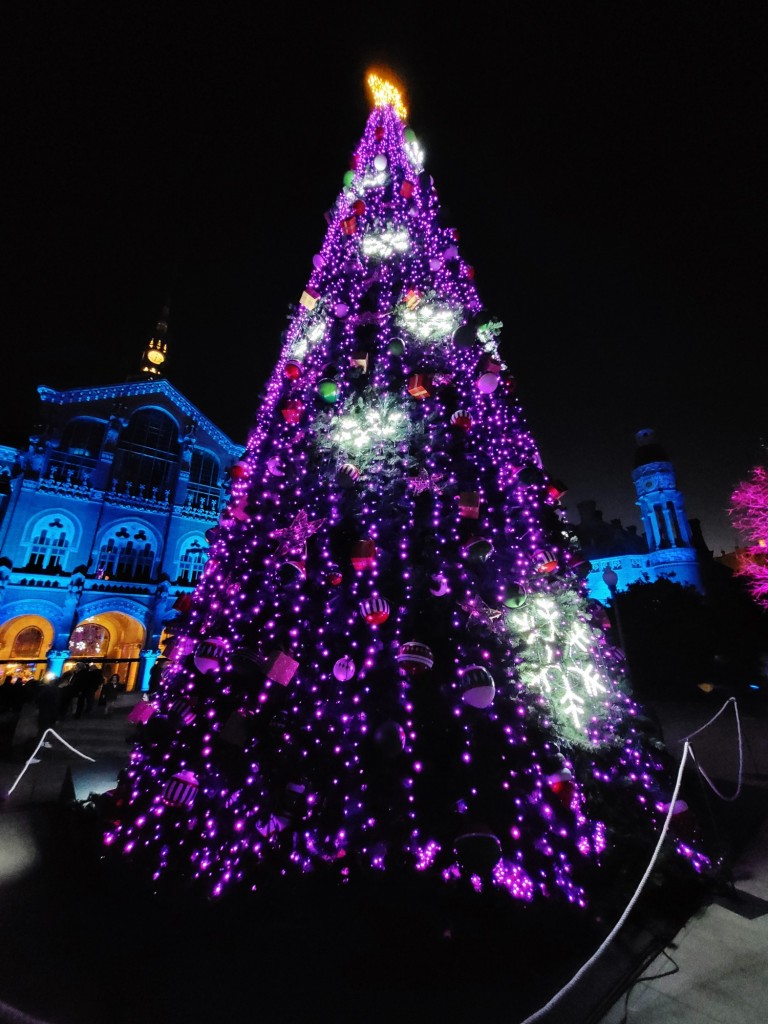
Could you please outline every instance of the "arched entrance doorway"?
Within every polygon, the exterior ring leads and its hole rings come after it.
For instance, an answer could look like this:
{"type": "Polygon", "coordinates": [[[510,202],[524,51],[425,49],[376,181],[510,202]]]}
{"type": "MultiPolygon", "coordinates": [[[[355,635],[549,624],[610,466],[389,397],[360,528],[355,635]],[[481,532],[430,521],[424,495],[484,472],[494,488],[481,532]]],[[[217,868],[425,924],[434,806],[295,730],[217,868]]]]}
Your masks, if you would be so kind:
{"type": "Polygon", "coordinates": [[[54,628],[48,620],[39,615],[25,614],[9,619],[0,629],[0,679],[17,677],[41,679],[46,667],[46,655],[54,636],[54,628]]]}
{"type": "Polygon", "coordinates": [[[100,668],[105,679],[116,673],[128,692],[137,687],[140,665],[140,654],[145,640],[145,630],[141,623],[131,616],[121,612],[104,612],[81,619],[73,631],[68,644],[70,655],[62,670],[67,671],[78,661],[94,662],[100,668]]]}

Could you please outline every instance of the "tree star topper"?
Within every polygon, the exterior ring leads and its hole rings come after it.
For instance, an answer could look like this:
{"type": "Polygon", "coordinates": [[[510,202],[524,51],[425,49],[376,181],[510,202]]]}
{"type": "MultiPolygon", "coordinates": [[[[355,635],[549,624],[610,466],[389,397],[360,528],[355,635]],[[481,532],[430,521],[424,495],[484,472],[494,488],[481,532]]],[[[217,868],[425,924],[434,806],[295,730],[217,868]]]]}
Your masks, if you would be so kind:
{"type": "Polygon", "coordinates": [[[306,549],[306,540],[319,530],[326,520],[322,518],[310,521],[305,510],[301,510],[296,516],[290,526],[273,531],[271,536],[281,542],[275,554],[281,555],[306,549]]]}
{"type": "Polygon", "coordinates": [[[366,83],[374,106],[378,107],[385,106],[391,106],[399,118],[403,121],[407,118],[407,109],[404,103],[403,92],[390,78],[394,77],[388,72],[389,77],[385,77],[373,68],[368,71],[366,78],[366,83]]]}

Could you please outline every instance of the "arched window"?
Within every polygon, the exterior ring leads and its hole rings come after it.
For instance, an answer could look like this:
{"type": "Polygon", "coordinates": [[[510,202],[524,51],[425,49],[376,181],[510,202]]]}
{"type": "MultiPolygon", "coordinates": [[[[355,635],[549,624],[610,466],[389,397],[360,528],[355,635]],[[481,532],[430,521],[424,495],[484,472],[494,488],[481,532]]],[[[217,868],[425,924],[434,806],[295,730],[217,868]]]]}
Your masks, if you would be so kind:
{"type": "Polygon", "coordinates": [[[64,516],[49,516],[41,517],[32,528],[28,551],[27,569],[40,573],[60,573],[66,571],[66,558],[74,536],[74,525],[64,516]]]}
{"type": "Polygon", "coordinates": [[[129,523],[118,526],[102,540],[98,556],[97,577],[106,580],[118,580],[138,582],[148,582],[152,580],[155,557],[153,538],[150,533],[139,524],[129,523]]]}
{"type": "Polygon", "coordinates": [[[134,415],[120,437],[114,461],[113,488],[117,492],[167,503],[171,499],[178,469],[179,455],[178,427],[166,413],[156,409],[143,409],[134,415]]]}
{"type": "Polygon", "coordinates": [[[192,453],[186,506],[205,513],[217,514],[220,509],[221,490],[219,485],[220,475],[220,464],[218,459],[209,452],[195,449],[192,453]]]}
{"type": "Polygon", "coordinates": [[[179,560],[177,583],[183,585],[196,585],[201,575],[208,556],[208,547],[197,538],[183,548],[179,560]]]}
{"type": "Polygon", "coordinates": [[[81,485],[87,483],[98,459],[106,426],[103,421],[87,418],[77,418],[68,422],[64,428],[58,448],[51,453],[48,470],[49,476],[57,482],[81,485]]]}
{"type": "Polygon", "coordinates": [[[14,639],[10,655],[10,659],[19,659],[36,658],[40,657],[44,638],[42,630],[35,626],[29,626],[20,630],[14,639]]]}

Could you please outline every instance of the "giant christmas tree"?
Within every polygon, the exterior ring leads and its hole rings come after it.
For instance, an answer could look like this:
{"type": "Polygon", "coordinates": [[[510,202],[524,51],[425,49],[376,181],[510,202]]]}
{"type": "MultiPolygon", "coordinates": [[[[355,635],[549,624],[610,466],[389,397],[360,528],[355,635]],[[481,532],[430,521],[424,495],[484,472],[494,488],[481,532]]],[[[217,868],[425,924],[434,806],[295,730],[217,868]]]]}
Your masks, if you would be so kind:
{"type": "MultiPolygon", "coordinates": [[[[180,619],[158,693],[121,782],[122,808],[105,841],[161,883],[168,877],[208,896],[258,889],[290,875],[310,874],[349,883],[373,875],[418,879],[535,902],[546,897],[586,904],[590,880],[615,863],[623,831],[649,843],[658,833],[671,788],[659,746],[647,741],[624,681],[624,657],[612,646],[606,610],[586,597],[584,565],[560,504],[564,487],[546,473],[525,420],[501,343],[502,323],[483,307],[453,226],[446,223],[399,93],[392,84],[371,73],[372,109],[306,281],[232,482],[230,503],[213,533],[204,576],[180,619]]],[[[676,851],[698,867],[703,859],[679,840],[676,851]]]]}

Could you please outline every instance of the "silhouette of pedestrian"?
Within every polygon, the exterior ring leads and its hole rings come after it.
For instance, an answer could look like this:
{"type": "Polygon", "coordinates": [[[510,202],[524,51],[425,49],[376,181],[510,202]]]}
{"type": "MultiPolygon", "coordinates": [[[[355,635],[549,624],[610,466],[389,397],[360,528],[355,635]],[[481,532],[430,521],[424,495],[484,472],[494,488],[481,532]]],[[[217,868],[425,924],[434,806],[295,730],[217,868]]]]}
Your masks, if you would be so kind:
{"type": "MultiPolygon", "coordinates": [[[[45,677],[37,683],[35,697],[38,714],[38,739],[44,736],[45,732],[54,726],[58,720],[59,698],[58,680],[53,673],[47,673],[45,677]]],[[[46,740],[42,743],[45,748],[53,745],[46,740]]]]}
{"type": "Polygon", "coordinates": [[[76,700],[75,719],[82,718],[83,713],[89,715],[93,707],[97,691],[103,683],[103,679],[100,669],[93,663],[89,664],[76,673],[75,680],[76,700]]]}

